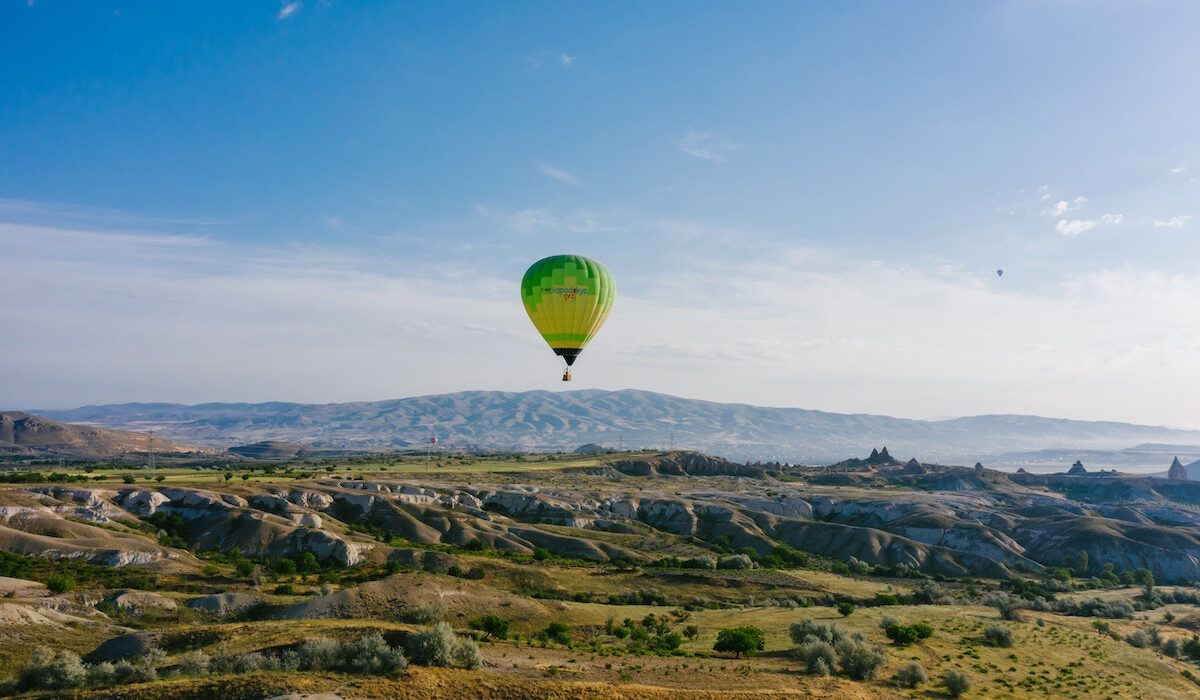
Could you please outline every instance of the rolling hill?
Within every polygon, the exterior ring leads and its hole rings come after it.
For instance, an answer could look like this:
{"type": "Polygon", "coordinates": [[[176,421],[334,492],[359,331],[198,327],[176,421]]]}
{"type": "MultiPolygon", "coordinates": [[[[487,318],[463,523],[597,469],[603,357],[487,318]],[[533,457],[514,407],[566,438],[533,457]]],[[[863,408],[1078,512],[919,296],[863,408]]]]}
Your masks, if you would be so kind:
{"type": "MultiPolygon", "coordinates": [[[[128,454],[148,452],[151,446],[151,438],[148,434],[83,425],[72,425],[48,419],[39,415],[10,411],[0,412],[0,455],[34,457],[44,456],[101,459],[113,458],[128,454]]],[[[153,441],[153,451],[163,454],[176,454],[202,452],[213,450],[182,445],[155,437],[153,441]]]]}

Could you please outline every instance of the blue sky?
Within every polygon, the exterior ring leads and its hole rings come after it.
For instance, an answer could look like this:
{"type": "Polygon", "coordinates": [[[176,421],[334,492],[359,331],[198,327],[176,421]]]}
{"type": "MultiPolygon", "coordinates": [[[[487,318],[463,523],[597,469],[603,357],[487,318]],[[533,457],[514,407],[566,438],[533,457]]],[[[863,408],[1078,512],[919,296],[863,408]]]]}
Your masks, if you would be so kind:
{"type": "Polygon", "coordinates": [[[555,359],[532,331],[517,301],[516,284],[528,263],[547,254],[576,251],[605,261],[619,281],[618,303],[607,326],[581,359],[573,387],[642,388],[704,399],[922,417],[1013,412],[1200,427],[1200,273],[1200,139],[1196,127],[1200,106],[1200,5],[1186,1],[1095,1],[760,3],[123,3],[24,1],[0,3],[0,318],[0,407],[26,409],[121,401],[347,401],[472,389],[559,389],[555,359]]]}

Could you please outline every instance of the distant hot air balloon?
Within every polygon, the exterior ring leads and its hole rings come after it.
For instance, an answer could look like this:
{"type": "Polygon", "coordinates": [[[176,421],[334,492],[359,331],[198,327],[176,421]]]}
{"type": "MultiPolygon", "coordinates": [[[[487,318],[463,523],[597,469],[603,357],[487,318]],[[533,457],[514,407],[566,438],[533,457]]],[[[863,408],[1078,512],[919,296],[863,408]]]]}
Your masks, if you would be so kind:
{"type": "Polygon", "coordinates": [[[537,261],[526,271],[521,284],[521,297],[526,310],[535,327],[555,353],[563,358],[568,366],[563,375],[563,381],[571,381],[570,368],[587,343],[592,339],[607,318],[615,296],[615,283],[607,268],[597,261],[579,255],[556,255],[537,261]]]}
{"type": "Polygon", "coordinates": [[[438,439],[436,436],[432,436],[429,441],[431,445],[437,445],[438,443],[438,439]]]}
{"type": "Polygon", "coordinates": [[[998,277],[1002,277],[1004,273],[1004,269],[998,269],[997,268],[996,273],[998,277]]]}

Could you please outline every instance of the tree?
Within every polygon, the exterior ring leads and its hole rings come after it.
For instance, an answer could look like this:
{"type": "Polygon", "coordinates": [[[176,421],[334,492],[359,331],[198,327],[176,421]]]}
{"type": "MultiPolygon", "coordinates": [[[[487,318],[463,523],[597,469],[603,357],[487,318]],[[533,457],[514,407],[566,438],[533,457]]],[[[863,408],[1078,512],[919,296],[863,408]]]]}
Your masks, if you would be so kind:
{"type": "Polygon", "coordinates": [[[1077,555],[1076,570],[1081,575],[1086,575],[1089,568],[1089,556],[1087,551],[1081,549],[1077,555]]]}
{"type": "Polygon", "coordinates": [[[847,617],[855,611],[855,607],[853,603],[847,602],[842,602],[837,605],[837,610],[843,617],[847,617]]]}
{"type": "Polygon", "coordinates": [[[1099,635],[1107,635],[1110,631],[1110,624],[1106,621],[1096,620],[1092,622],[1093,627],[1095,628],[1099,635]]]}
{"type": "Polygon", "coordinates": [[[551,621],[544,631],[550,641],[565,645],[569,645],[572,641],[569,632],[570,628],[566,623],[559,621],[551,621]]]}
{"type": "Polygon", "coordinates": [[[886,636],[897,646],[907,646],[915,643],[918,639],[918,631],[911,625],[891,624],[885,631],[886,636]]]}
{"type": "Polygon", "coordinates": [[[489,614],[481,617],[473,618],[468,621],[470,628],[483,632],[485,640],[494,637],[498,639],[505,639],[507,638],[510,621],[502,618],[494,614],[489,614]]]}
{"type": "Polygon", "coordinates": [[[720,631],[713,647],[714,651],[723,652],[733,652],[738,659],[743,654],[750,656],[763,649],[765,645],[764,631],[754,626],[745,626],[733,628],[727,628],[720,631]]]}
{"type": "Polygon", "coordinates": [[[686,638],[690,639],[694,639],[698,636],[699,632],[698,626],[694,625],[686,625],[683,630],[683,634],[686,638]]]}

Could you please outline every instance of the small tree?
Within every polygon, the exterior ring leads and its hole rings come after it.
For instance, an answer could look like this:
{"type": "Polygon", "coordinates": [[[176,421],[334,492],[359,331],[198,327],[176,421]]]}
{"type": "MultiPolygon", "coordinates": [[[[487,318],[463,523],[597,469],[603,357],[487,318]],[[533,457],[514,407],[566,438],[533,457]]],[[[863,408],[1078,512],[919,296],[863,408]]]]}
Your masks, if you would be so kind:
{"type": "Polygon", "coordinates": [[[690,640],[695,638],[699,635],[699,630],[697,625],[692,624],[684,627],[682,632],[684,637],[690,640]]]}
{"type": "Polygon", "coordinates": [[[544,631],[550,641],[564,645],[569,645],[572,641],[570,635],[570,627],[566,623],[559,621],[552,621],[544,631]]]}
{"type": "Polygon", "coordinates": [[[765,645],[764,631],[754,626],[744,626],[733,628],[727,628],[720,631],[713,647],[714,651],[723,652],[733,652],[738,659],[743,654],[750,656],[763,649],[765,645]]]}
{"type": "Polygon", "coordinates": [[[489,614],[481,617],[473,618],[468,621],[470,628],[483,632],[484,640],[494,637],[500,639],[507,639],[510,621],[502,618],[494,614],[489,614]]]}
{"type": "Polygon", "coordinates": [[[1105,635],[1109,634],[1110,630],[1110,624],[1106,621],[1098,620],[1092,621],[1092,626],[1095,628],[1099,635],[1105,635]]]}
{"type": "Polygon", "coordinates": [[[928,681],[926,670],[918,661],[912,661],[900,668],[895,675],[897,682],[906,687],[913,688],[928,681]]]}
{"type": "Polygon", "coordinates": [[[844,617],[847,617],[855,611],[855,607],[853,603],[844,601],[837,605],[837,612],[844,617]]]}
{"type": "Polygon", "coordinates": [[[951,697],[957,698],[969,691],[971,686],[969,679],[964,672],[953,670],[948,670],[943,674],[942,683],[951,697]]]}

